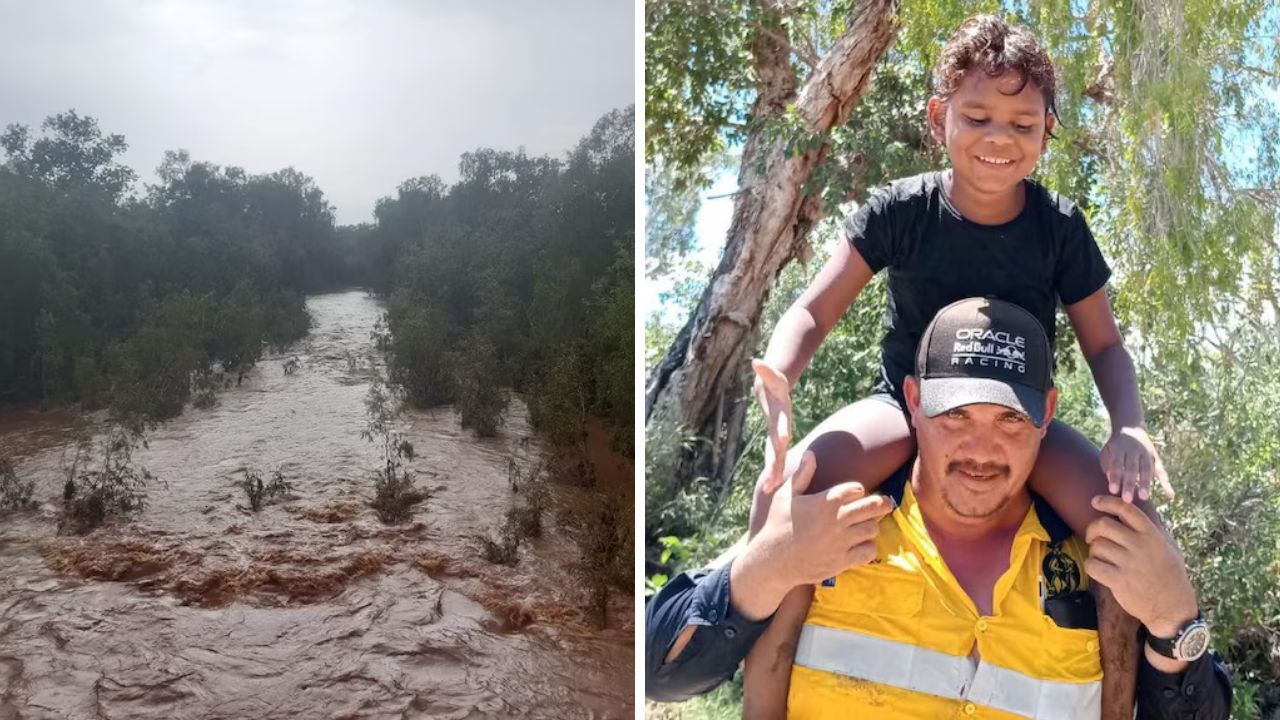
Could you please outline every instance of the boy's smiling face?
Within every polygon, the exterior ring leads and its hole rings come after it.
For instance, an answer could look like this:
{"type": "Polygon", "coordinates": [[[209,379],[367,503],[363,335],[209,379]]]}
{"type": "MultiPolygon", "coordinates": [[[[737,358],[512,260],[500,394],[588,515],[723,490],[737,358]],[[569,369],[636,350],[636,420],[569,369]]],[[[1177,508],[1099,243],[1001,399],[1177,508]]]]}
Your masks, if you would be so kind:
{"type": "Polygon", "coordinates": [[[928,105],[928,122],[934,139],[945,144],[954,171],[954,180],[983,195],[1007,193],[1031,173],[1044,149],[1055,119],[1047,114],[1044,98],[1039,87],[1033,82],[1025,82],[1018,72],[1007,72],[995,78],[978,69],[966,73],[953,94],[945,100],[938,97],[931,98],[928,105]]]}

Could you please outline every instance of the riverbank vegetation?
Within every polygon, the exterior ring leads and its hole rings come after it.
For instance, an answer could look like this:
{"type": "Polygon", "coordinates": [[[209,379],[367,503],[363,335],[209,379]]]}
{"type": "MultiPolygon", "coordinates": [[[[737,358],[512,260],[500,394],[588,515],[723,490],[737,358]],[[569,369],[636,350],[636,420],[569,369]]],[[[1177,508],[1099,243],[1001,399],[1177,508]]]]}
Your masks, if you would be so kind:
{"type": "Polygon", "coordinates": [[[588,455],[588,424],[599,419],[612,431],[614,451],[629,458],[634,451],[634,108],[604,115],[564,160],[485,148],[462,155],[458,181],[450,186],[434,176],[411,179],[377,204],[375,225],[346,231],[366,238],[365,284],[388,297],[388,326],[378,343],[387,353],[390,378],[410,404],[421,409],[453,404],[464,426],[482,438],[497,434],[508,402],[507,387],[523,394],[531,423],[547,441],[545,455],[525,478],[514,461],[510,481],[516,496],[502,523],[476,539],[480,555],[491,564],[516,565],[522,543],[543,533],[544,483],[554,482],[586,488],[590,502],[558,523],[580,551],[573,572],[583,589],[585,612],[600,627],[607,626],[610,594],[631,591],[631,507],[624,498],[596,490],[595,470],[588,455]]]}
{"type": "Polygon", "coordinates": [[[48,117],[38,130],[10,124],[0,138],[5,160],[0,166],[0,404],[77,404],[86,409],[109,408],[134,425],[174,417],[192,398],[207,404],[215,387],[238,381],[261,357],[264,344],[281,346],[306,335],[309,323],[302,295],[347,282],[331,207],[311,178],[291,168],[261,175],[196,160],[183,150],[166,152],[157,172],[159,183],[139,188],[137,173],[119,160],[128,146],[124,136],[103,131],[94,118],[69,111],[48,117]]]}
{"type": "Polygon", "coordinates": [[[526,394],[534,424],[572,453],[588,415],[607,421],[624,453],[632,448],[633,174],[633,110],[611,111],[563,160],[484,148],[462,155],[458,181],[450,186],[435,176],[410,179],[377,204],[374,223],[336,228],[333,209],[312,179],[292,168],[260,174],[195,160],[184,150],[166,152],[156,172],[159,182],[141,185],[136,171],[120,162],[128,142],[73,110],[48,117],[38,130],[15,123],[0,139],[0,404],[78,405],[85,409],[107,408],[134,427],[179,415],[187,404],[211,405],[219,389],[241,381],[269,346],[281,347],[307,334],[304,294],[355,284],[370,287],[388,300],[390,377],[416,408],[455,404],[464,425],[482,437],[497,434],[511,388],[526,394]]]}
{"type": "Polygon", "coordinates": [[[634,143],[633,108],[607,113],[563,160],[531,156],[522,151],[477,150],[461,156],[458,182],[448,186],[436,176],[409,179],[376,206],[374,226],[346,231],[367,236],[363,282],[388,297],[390,379],[404,388],[408,402],[419,409],[454,403],[465,425],[482,437],[496,433],[507,401],[503,388],[513,388],[526,396],[533,424],[566,452],[575,452],[589,416],[601,418],[614,430],[617,446],[629,455],[633,440],[633,341],[634,143]]]}

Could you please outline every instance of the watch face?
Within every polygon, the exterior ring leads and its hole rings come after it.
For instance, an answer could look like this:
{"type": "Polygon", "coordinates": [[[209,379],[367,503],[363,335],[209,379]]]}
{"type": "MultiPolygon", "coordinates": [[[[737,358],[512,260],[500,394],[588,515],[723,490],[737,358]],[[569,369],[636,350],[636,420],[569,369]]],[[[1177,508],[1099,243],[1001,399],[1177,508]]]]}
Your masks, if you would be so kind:
{"type": "Polygon", "coordinates": [[[1175,652],[1178,659],[1188,661],[1196,660],[1207,650],[1209,642],[1209,631],[1206,624],[1199,622],[1187,628],[1178,640],[1175,652]]]}

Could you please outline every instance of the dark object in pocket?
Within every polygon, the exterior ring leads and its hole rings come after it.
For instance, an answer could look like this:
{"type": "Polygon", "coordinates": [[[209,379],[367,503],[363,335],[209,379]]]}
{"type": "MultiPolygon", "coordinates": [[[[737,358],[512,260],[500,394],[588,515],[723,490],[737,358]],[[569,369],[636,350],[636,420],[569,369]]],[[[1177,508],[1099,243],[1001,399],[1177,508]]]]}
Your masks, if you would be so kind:
{"type": "Polygon", "coordinates": [[[1069,629],[1081,629],[1098,630],[1098,625],[1096,605],[1093,595],[1087,591],[1075,591],[1048,597],[1045,601],[1045,614],[1049,616],[1058,627],[1069,629]]]}

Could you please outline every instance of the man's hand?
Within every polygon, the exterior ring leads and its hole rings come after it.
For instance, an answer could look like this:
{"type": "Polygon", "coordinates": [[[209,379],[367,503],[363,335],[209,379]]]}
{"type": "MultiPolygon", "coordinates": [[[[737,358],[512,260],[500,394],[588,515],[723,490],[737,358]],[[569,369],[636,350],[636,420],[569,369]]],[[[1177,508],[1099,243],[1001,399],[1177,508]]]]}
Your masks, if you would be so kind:
{"type": "Polygon", "coordinates": [[[1112,494],[1123,497],[1125,502],[1132,502],[1136,496],[1143,500],[1149,499],[1153,482],[1159,485],[1167,499],[1174,499],[1174,492],[1157,451],[1145,429],[1140,427],[1126,427],[1114,431],[1102,449],[1100,458],[1103,470],[1108,479],[1108,489],[1112,494]]]}
{"type": "Polygon", "coordinates": [[[1103,495],[1094,498],[1093,506],[1107,515],[1089,524],[1085,536],[1090,552],[1084,567],[1089,576],[1108,587],[1121,607],[1158,637],[1172,637],[1185,622],[1194,618],[1198,611],[1197,599],[1187,573],[1185,562],[1172,540],[1137,507],[1116,497],[1103,495]]]}
{"type": "Polygon", "coordinates": [[[762,360],[754,359],[751,364],[756,376],[752,391],[761,407],[768,429],[769,441],[766,445],[764,467],[760,487],[765,494],[771,493],[783,483],[785,461],[792,436],[792,410],[789,381],[783,373],[762,360]]]}
{"type": "Polygon", "coordinates": [[[862,484],[854,482],[841,483],[822,493],[808,496],[802,495],[812,479],[816,466],[814,453],[806,452],[794,472],[773,500],[763,526],[731,568],[730,589],[732,606],[745,617],[756,620],[768,617],[777,609],[786,593],[799,585],[816,583],[875,558],[879,519],[892,511],[894,504],[890,498],[878,495],[867,496],[862,484]]]}

